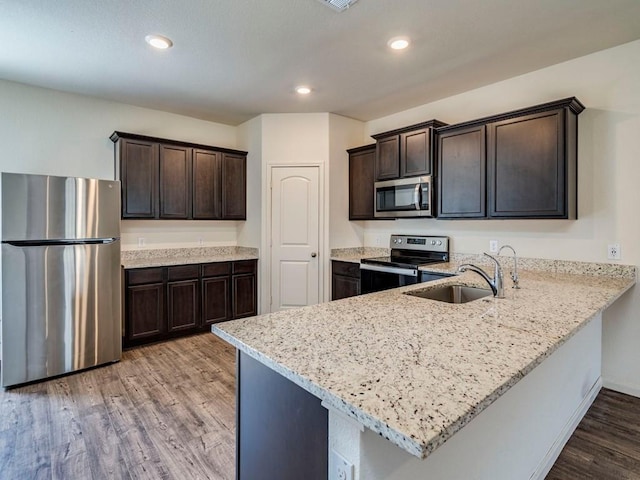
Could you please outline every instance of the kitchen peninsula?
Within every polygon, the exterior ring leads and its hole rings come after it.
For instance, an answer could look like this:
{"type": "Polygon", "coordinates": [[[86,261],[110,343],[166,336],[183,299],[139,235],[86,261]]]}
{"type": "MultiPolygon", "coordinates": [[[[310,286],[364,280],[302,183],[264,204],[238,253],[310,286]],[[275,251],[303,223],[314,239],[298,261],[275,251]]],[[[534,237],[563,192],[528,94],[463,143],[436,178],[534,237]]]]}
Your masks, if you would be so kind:
{"type": "MultiPolygon", "coordinates": [[[[354,479],[455,478],[537,478],[545,472],[601,387],[601,312],[635,284],[636,268],[617,265],[547,262],[545,271],[521,271],[521,290],[505,289],[506,299],[489,298],[456,305],[404,295],[406,291],[437,287],[453,283],[485,287],[481,278],[470,272],[426,285],[415,285],[308,307],[218,324],[211,331],[238,348],[238,476],[251,479],[244,467],[258,454],[246,445],[248,435],[258,439],[263,428],[274,444],[281,442],[288,461],[301,456],[307,464],[327,462],[315,478],[331,478],[341,457],[354,466],[354,479]],[[300,451],[309,437],[317,437],[314,451],[300,451]],[[300,409],[309,404],[309,412],[296,412],[294,398],[300,398],[300,409]],[[286,404],[281,416],[269,410],[286,404]],[[326,424],[328,419],[324,437],[314,429],[326,424]],[[286,426],[286,413],[298,420],[286,426]],[[273,419],[283,419],[281,432],[273,419]],[[309,419],[310,430],[304,431],[304,420],[309,419]],[[243,378],[245,371],[252,383],[243,378]]],[[[457,264],[453,262],[444,268],[453,272],[457,264]]]]}

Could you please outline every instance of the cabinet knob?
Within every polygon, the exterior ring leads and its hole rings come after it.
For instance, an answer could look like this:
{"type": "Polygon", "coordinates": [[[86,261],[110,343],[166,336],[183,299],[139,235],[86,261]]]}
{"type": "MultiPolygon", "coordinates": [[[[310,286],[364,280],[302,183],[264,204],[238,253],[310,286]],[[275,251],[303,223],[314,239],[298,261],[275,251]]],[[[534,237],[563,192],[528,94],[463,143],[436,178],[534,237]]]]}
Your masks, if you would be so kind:
{"type": "Polygon", "coordinates": [[[317,254],[316,252],[312,252],[311,255],[312,258],[316,258],[317,254]]]}

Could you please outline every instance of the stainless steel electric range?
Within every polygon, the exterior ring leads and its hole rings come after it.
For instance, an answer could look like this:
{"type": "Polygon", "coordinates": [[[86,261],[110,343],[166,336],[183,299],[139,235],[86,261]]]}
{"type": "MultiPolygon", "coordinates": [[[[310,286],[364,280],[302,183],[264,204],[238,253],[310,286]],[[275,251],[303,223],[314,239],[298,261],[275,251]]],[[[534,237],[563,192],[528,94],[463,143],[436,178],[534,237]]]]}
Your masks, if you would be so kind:
{"type": "Polygon", "coordinates": [[[438,274],[420,271],[419,267],[435,263],[449,262],[449,238],[441,236],[397,235],[391,235],[390,242],[391,251],[389,256],[362,259],[360,264],[361,282],[361,294],[370,293],[412,284],[440,279],[451,275],[446,273],[438,274]]]}

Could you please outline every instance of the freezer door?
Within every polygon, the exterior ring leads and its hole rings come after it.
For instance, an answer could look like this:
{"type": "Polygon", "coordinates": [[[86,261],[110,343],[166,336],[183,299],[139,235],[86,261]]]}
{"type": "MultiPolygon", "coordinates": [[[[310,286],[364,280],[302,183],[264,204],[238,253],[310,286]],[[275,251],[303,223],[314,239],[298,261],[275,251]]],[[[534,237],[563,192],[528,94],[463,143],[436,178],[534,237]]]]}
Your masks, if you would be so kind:
{"type": "Polygon", "coordinates": [[[37,175],[2,173],[2,241],[103,238],[120,237],[120,185],[117,181],[37,175]]]}
{"type": "Polygon", "coordinates": [[[48,245],[22,247],[4,243],[2,249],[2,387],[11,386],[119,360],[121,355],[121,285],[119,240],[104,244],[48,245]]]}

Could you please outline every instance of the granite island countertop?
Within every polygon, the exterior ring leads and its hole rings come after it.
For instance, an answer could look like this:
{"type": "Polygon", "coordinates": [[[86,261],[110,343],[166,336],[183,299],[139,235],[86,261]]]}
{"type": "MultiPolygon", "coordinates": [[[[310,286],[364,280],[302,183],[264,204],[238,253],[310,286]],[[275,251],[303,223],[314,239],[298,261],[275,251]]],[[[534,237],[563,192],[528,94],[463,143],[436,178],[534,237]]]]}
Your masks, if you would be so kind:
{"type": "Polygon", "coordinates": [[[635,284],[636,273],[634,267],[625,267],[619,277],[557,273],[562,267],[549,272],[521,271],[521,290],[505,289],[506,299],[490,297],[459,305],[455,305],[404,295],[405,291],[432,288],[453,283],[486,287],[486,283],[476,274],[468,272],[456,277],[285,311],[213,325],[212,332],[316,396],[333,408],[346,414],[415,456],[426,457],[514,385],[599,313],[635,284]]]}
{"type": "Polygon", "coordinates": [[[123,268],[129,269],[207,263],[234,261],[251,260],[258,259],[258,250],[253,248],[234,246],[218,246],[216,247],[198,247],[151,249],[125,250],[121,251],[121,264],[123,268]]]}

